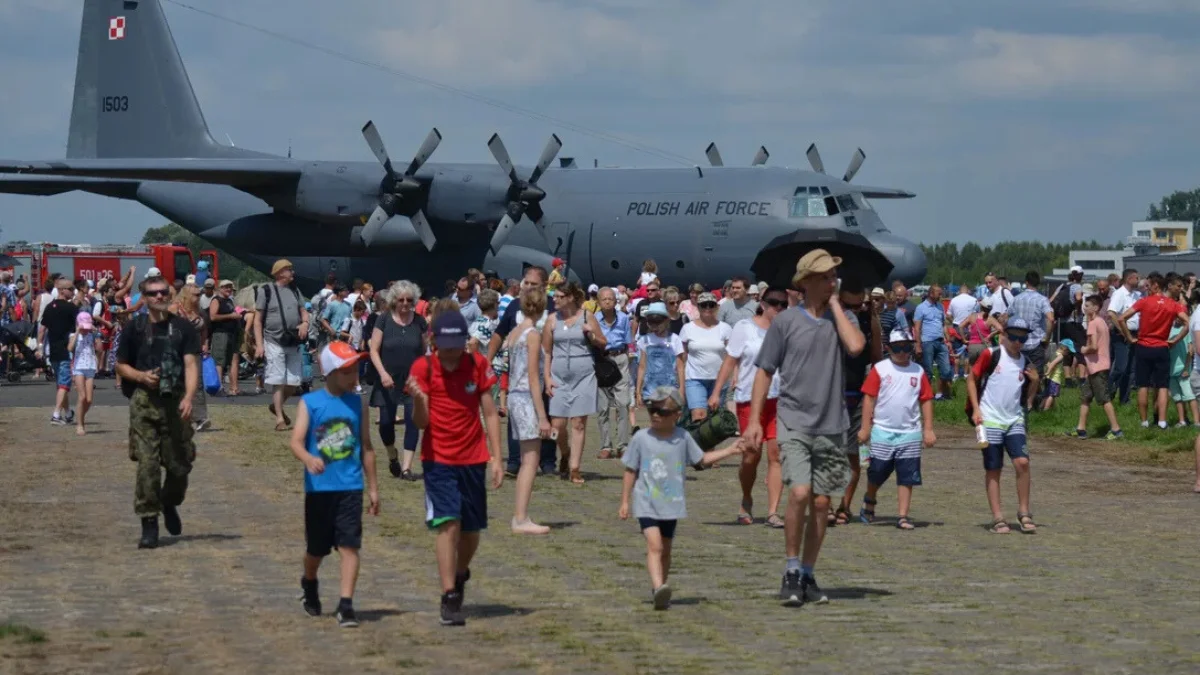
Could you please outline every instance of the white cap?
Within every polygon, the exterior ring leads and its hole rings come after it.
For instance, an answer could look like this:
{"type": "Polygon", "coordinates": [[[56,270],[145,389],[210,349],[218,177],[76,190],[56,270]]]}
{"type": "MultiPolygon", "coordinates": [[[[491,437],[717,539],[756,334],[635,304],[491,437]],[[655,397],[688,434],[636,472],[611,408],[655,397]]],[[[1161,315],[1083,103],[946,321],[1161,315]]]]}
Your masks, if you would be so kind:
{"type": "Polygon", "coordinates": [[[1077,266],[1072,266],[1069,271],[1072,273],[1082,273],[1084,269],[1080,266],[1076,265],[1077,266]]]}
{"type": "Polygon", "coordinates": [[[759,295],[760,291],[758,286],[752,283],[747,289],[748,294],[753,295],[759,295]]]}
{"type": "Polygon", "coordinates": [[[159,268],[155,267],[150,267],[147,271],[144,277],[146,279],[154,278],[163,276],[159,268]]]}
{"type": "Polygon", "coordinates": [[[93,280],[89,279],[88,278],[87,283],[87,284],[89,288],[95,288],[95,283],[93,280]]]}
{"type": "Polygon", "coordinates": [[[319,359],[321,367],[323,373],[329,373],[354,364],[367,355],[367,352],[357,352],[345,341],[332,341],[321,351],[319,359]]]}
{"type": "Polygon", "coordinates": [[[189,274],[186,278],[185,283],[189,285],[195,285],[196,281],[196,274],[189,274]]]}
{"type": "Polygon", "coordinates": [[[587,291],[589,293],[596,293],[600,290],[598,284],[593,283],[588,286],[587,291]]]}
{"type": "Polygon", "coordinates": [[[769,284],[765,281],[763,281],[758,284],[758,289],[760,293],[764,293],[768,290],[769,284]]]}
{"type": "Polygon", "coordinates": [[[892,344],[900,342],[911,342],[913,339],[911,335],[905,329],[895,329],[890,332],[888,343],[892,344]]]}
{"type": "Polygon", "coordinates": [[[318,295],[323,298],[329,297],[333,293],[332,289],[323,288],[318,295]]]}

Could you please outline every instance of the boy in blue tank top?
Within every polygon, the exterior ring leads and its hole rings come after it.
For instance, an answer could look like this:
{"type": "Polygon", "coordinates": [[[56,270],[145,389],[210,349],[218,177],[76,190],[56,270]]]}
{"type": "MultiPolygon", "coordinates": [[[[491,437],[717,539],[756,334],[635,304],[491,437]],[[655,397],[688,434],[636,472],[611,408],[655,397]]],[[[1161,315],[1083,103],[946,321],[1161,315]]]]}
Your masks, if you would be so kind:
{"type": "Polygon", "coordinates": [[[320,355],[321,368],[326,377],[325,388],[302,396],[290,442],[293,454],[305,465],[305,530],[306,546],[301,583],[303,608],[311,617],[322,614],[316,574],[323,558],[337,547],[341,560],[341,591],[336,616],[340,627],[358,627],[352,600],[359,570],[359,551],[361,547],[364,474],[371,515],[379,515],[379,501],[375,470],[375,454],[363,422],[370,419],[365,399],[353,393],[358,381],[358,361],[366,354],[355,351],[348,343],[337,341],[325,346],[320,355]]]}

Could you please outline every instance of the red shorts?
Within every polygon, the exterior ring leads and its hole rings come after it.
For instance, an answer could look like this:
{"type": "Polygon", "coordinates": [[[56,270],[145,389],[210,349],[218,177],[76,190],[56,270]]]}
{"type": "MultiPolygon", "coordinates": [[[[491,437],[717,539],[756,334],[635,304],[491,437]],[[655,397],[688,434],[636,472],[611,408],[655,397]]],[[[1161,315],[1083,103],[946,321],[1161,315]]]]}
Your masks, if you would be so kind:
{"type": "MultiPolygon", "coordinates": [[[[777,427],[776,423],[777,413],[777,399],[767,399],[764,404],[763,410],[760,417],[760,422],[763,429],[763,441],[775,440],[777,436],[777,427]]],[[[739,402],[736,406],[740,432],[744,434],[750,420],[751,403],[747,402],[743,403],[739,402]]]]}

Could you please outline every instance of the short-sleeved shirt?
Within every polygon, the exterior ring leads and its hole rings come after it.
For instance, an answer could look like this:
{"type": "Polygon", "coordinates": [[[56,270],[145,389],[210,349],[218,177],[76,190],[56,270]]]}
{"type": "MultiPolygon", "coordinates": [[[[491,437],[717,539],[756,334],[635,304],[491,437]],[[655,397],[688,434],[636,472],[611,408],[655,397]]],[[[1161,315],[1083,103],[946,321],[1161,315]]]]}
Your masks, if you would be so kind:
{"type": "Polygon", "coordinates": [[[999,285],[988,297],[992,300],[991,316],[1004,314],[1008,314],[1014,298],[1010,290],[999,285]]]}
{"type": "MultiPolygon", "coordinates": [[[[117,363],[133,366],[137,371],[149,371],[163,366],[165,350],[174,349],[178,358],[168,360],[181,363],[186,355],[199,355],[201,342],[199,334],[191,322],[177,315],[171,315],[167,320],[155,323],[149,322],[149,318],[132,321],[126,326],[118,347],[117,363]],[[142,321],[146,321],[149,335],[139,334],[137,330],[142,321]]],[[[184,379],[181,373],[178,379],[177,393],[183,391],[184,379]]],[[[137,387],[145,387],[138,382],[137,387]]]]}
{"type": "MultiPolygon", "coordinates": [[[[1196,344],[1195,339],[1195,333],[1200,330],[1200,307],[1199,305],[1191,315],[1189,325],[1189,330],[1193,335],[1193,344],[1196,344]]],[[[1194,368],[1196,371],[1200,371],[1200,355],[1195,356],[1195,363],[1194,368]]]]}
{"type": "Polygon", "coordinates": [[[1026,289],[1012,301],[1008,314],[1012,317],[1018,317],[1027,322],[1030,327],[1029,337],[1023,348],[1024,352],[1038,348],[1045,338],[1047,328],[1046,315],[1053,314],[1053,309],[1048,299],[1036,289],[1026,289]]]}
{"type": "Polygon", "coordinates": [[[460,312],[469,325],[482,315],[481,311],[478,304],[477,296],[472,296],[464,301],[460,301],[460,312]]]}
{"type": "Polygon", "coordinates": [[[1171,364],[1171,375],[1175,377],[1184,376],[1188,373],[1187,355],[1188,349],[1192,343],[1192,339],[1191,332],[1185,327],[1173,326],[1170,333],[1170,337],[1174,338],[1181,333],[1185,334],[1180,340],[1170,347],[1169,353],[1171,364]]]}
{"type": "Polygon", "coordinates": [[[352,314],[352,306],[347,302],[331,298],[322,313],[322,318],[329,323],[332,330],[336,332],[352,314]]]}
{"type": "Polygon", "coordinates": [[[921,429],[920,403],[934,399],[934,394],[923,368],[914,361],[905,366],[900,366],[889,358],[873,365],[862,386],[862,393],[876,398],[873,420],[873,425],[884,431],[895,433],[910,433],[921,429]]]}
{"type": "MultiPolygon", "coordinates": [[[[1123,285],[1112,291],[1109,302],[1108,311],[1114,313],[1118,318],[1141,298],[1141,294],[1139,290],[1130,291],[1123,285]]],[[[1135,314],[1125,322],[1130,332],[1135,332],[1139,331],[1140,323],[1140,316],[1135,314]]]]}
{"type": "Polygon", "coordinates": [[[1111,369],[1110,353],[1110,334],[1107,325],[1098,315],[1088,323],[1087,328],[1088,341],[1095,344],[1097,352],[1084,355],[1084,362],[1089,375],[1107,371],[1111,369]]]}
{"type": "Polygon", "coordinates": [[[1172,299],[1160,294],[1143,297],[1135,302],[1131,307],[1141,316],[1138,344],[1147,347],[1166,347],[1168,338],[1174,321],[1178,314],[1186,312],[1186,308],[1172,299]]]}
{"type": "Polygon", "coordinates": [[[297,329],[301,320],[301,307],[303,302],[299,293],[294,287],[282,287],[275,283],[263,284],[256,294],[256,310],[263,316],[263,339],[276,343],[283,334],[286,316],[286,326],[290,329],[297,329]]]}
{"type": "MultiPolygon", "coordinates": [[[[726,349],[728,355],[739,360],[739,364],[734,398],[736,403],[747,403],[751,401],[753,386],[757,371],[754,364],[768,330],[759,327],[753,320],[743,320],[734,327],[726,349]]],[[[777,372],[772,379],[767,399],[777,399],[779,394],[779,378],[777,372]]]]}
{"type": "Polygon", "coordinates": [[[691,435],[677,426],[669,438],[663,439],[653,434],[651,429],[643,429],[632,437],[622,457],[622,462],[626,468],[636,471],[638,475],[633,491],[632,515],[636,518],[648,518],[660,520],[679,520],[687,517],[684,490],[684,474],[687,466],[698,466],[703,459],[704,453],[691,435]]]}
{"type": "Polygon", "coordinates": [[[691,380],[715,380],[724,359],[726,346],[732,334],[732,326],[719,321],[715,326],[705,327],[698,323],[689,323],[684,326],[679,336],[680,341],[687,347],[687,360],[685,370],[685,378],[691,380]]]}
{"type": "Polygon", "coordinates": [[[670,347],[674,356],[678,356],[684,352],[683,344],[679,336],[673,333],[669,333],[664,337],[658,335],[654,333],[649,333],[638,338],[637,343],[639,352],[644,352],[650,346],[658,346],[665,345],[670,347]]]}
{"type": "Polygon", "coordinates": [[[41,325],[46,326],[45,340],[49,347],[49,357],[52,362],[68,361],[71,357],[68,348],[69,338],[75,331],[76,317],[80,309],[72,302],[60,299],[55,299],[46,307],[41,320],[41,325]]]}
{"type": "MultiPolygon", "coordinates": [[[[814,317],[804,306],[795,306],[778,314],[767,332],[755,364],[771,374],[778,372],[780,377],[778,419],[790,430],[811,435],[834,435],[844,433],[850,426],[844,399],[844,353],[831,309],[821,317],[814,317]]],[[[857,320],[853,313],[843,310],[848,321],[857,326],[857,320]]]]}
{"type": "Polygon", "coordinates": [[[308,410],[309,424],[306,439],[308,453],[323,460],[325,468],[321,474],[314,475],[305,470],[305,492],[345,491],[362,490],[364,486],[361,453],[361,397],[351,392],[336,397],[323,388],[303,396],[302,401],[308,410]]]}
{"type": "Polygon", "coordinates": [[[480,415],[480,402],[483,396],[489,396],[498,379],[483,353],[464,353],[455,371],[447,371],[436,356],[427,356],[416,361],[412,366],[410,373],[424,390],[429,399],[429,424],[422,435],[422,460],[449,465],[468,465],[486,463],[489,459],[487,441],[480,415]]]}
{"type": "Polygon", "coordinates": [[[871,311],[856,312],[856,318],[864,335],[864,347],[858,356],[845,355],[845,369],[844,373],[845,381],[844,391],[848,395],[858,395],[867,376],[867,371],[872,364],[871,357],[873,337],[871,327],[871,311]]]}
{"type": "Polygon", "coordinates": [[[602,312],[597,312],[595,315],[607,342],[606,350],[624,349],[628,347],[631,339],[631,333],[630,318],[628,314],[619,310],[614,310],[614,319],[610,325],[602,312]]]}
{"type": "Polygon", "coordinates": [[[994,351],[998,356],[999,360],[988,379],[980,400],[980,409],[985,426],[1003,429],[1007,429],[1016,423],[1023,420],[1022,400],[1025,377],[1026,358],[1023,354],[1017,358],[1011,357],[1004,348],[983,350],[973,367],[973,373],[977,382],[982,381],[985,373],[991,365],[994,351]]]}
{"type": "Polygon", "coordinates": [[[718,320],[730,326],[736,325],[740,320],[753,318],[756,314],[758,309],[758,302],[751,299],[744,300],[743,304],[739,306],[731,299],[721,303],[718,309],[718,320]]]}
{"type": "MultiPolygon", "coordinates": [[[[523,321],[524,316],[520,309],[520,301],[509,302],[509,304],[502,314],[501,319],[494,332],[502,338],[507,338],[510,333],[523,321]]],[[[551,313],[555,311],[554,297],[547,297],[547,305],[546,314],[551,313]]]]}
{"type": "Polygon", "coordinates": [[[963,324],[972,313],[978,311],[978,303],[971,294],[960,293],[951,300],[949,306],[950,320],[954,325],[959,326],[963,324]]]}

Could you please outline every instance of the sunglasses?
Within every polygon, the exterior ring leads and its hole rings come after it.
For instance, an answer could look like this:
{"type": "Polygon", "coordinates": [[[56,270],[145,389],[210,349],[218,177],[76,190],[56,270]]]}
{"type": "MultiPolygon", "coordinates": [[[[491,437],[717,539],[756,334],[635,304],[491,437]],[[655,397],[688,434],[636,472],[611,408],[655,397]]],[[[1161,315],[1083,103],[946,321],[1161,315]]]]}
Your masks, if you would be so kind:
{"type": "Polygon", "coordinates": [[[143,294],[150,297],[165,297],[169,295],[169,290],[164,289],[160,290],[145,291],[143,294]]]}
{"type": "Polygon", "coordinates": [[[787,299],[772,298],[768,298],[761,301],[771,307],[776,308],[781,308],[787,305],[787,299]]]}
{"type": "Polygon", "coordinates": [[[652,416],[661,416],[666,417],[677,413],[680,411],[672,407],[660,406],[653,406],[647,406],[648,413],[652,416]]]}
{"type": "Polygon", "coordinates": [[[660,315],[654,315],[646,318],[647,323],[653,325],[666,323],[668,317],[664,317],[660,315]]]}
{"type": "Polygon", "coordinates": [[[914,346],[911,344],[896,344],[890,346],[890,350],[894,353],[907,354],[914,352],[914,346]]]}
{"type": "Polygon", "coordinates": [[[412,298],[403,297],[405,298],[397,298],[395,301],[396,304],[402,303],[406,303],[411,304],[414,302],[412,298]]]}
{"type": "Polygon", "coordinates": [[[699,303],[698,306],[701,309],[712,309],[718,307],[718,303],[712,302],[705,302],[703,303],[699,303]]]}
{"type": "Polygon", "coordinates": [[[1029,335],[1020,333],[1006,332],[1006,336],[1008,340],[1019,343],[1024,343],[1028,341],[1029,335]]]}
{"type": "Polygon", "coordinates": [[[680,303],[677,301],[673,301],[675,302],[669,302],[665,303],[669,306],[673,306],[671,307],[678,306],[680,303]]]}

